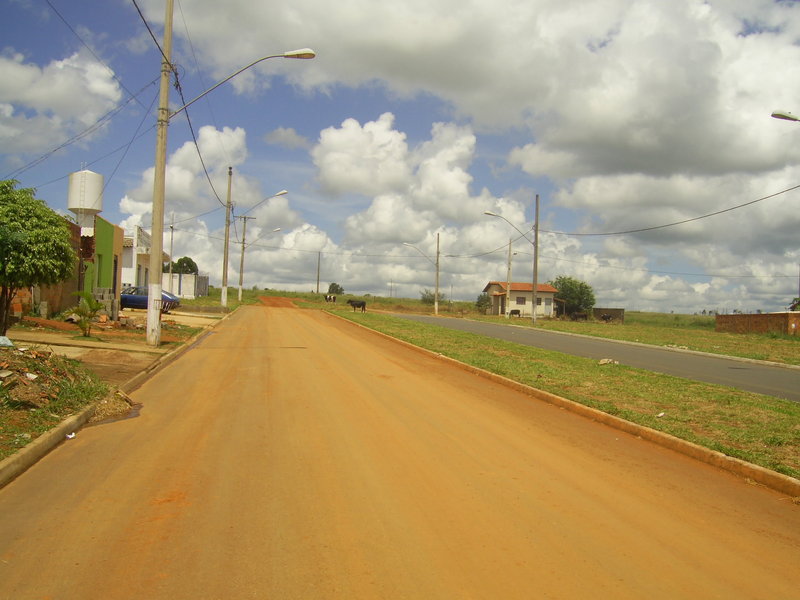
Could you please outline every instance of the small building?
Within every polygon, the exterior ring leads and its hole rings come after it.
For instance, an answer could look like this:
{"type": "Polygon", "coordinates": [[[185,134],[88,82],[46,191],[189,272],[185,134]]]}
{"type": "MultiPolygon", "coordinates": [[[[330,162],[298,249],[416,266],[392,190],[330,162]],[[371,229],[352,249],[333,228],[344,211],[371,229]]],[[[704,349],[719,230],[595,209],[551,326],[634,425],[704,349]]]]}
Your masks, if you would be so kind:
{"type": "MultiPolygon", "coordinates": [[[[151,243],[151,236],[141,226],[137,226],[131,235],[125,235],[123,244],[122,265],[122,287],[138,286],[147,286],[149,282],[149,267],[151,243]]],[[[162,251],[162,264],[169,262],[170,256],[162,251]]]]}
{"type": "Polygon", "coordinates": [[[172,280],[169,272],[162,273],[162,289],[181,298],[190,299],[194,299],[198,297],[208,296],[209,286],[209,275],[172,273],[172,280]]]}
{"type": "MultiPolygon", "coordinates": [[[[491,300],[490,315],[502,315],[511,314],[522,317],[532,317],[533,285],[531,281],[527,283],[515,282],[510,283],[510,293],[507,295],[507,282],[491,281],[485,286],[483,292],[488,294],[491,300]],[[506,300],[509,296],[508,307],[506,300]]],[[[539,283],[536,289],[536,317],[555,317],[554,304],[554,298],[559,290],[548,284],[539,283]]]]}

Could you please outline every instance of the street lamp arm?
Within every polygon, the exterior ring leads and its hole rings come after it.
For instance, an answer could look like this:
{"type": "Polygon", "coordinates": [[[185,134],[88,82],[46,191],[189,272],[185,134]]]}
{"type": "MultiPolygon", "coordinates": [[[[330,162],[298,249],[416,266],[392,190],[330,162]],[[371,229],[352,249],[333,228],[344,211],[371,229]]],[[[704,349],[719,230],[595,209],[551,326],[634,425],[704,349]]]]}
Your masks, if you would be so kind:
{"type": "Polygon", "coordinates": [[[774,118],[785,120],[794,121],[800,121],[800,117],[796,116],[791,113],[787,111],[775,111],[770,115],[774,118]]]}
{"type": "Polygon", "coordinates": [[[181,107],[168,114],[168,120],[186,109],[195,102],[220,86],[238,75],[248,69],[263,61],[274,58],[312,59],[316,56],[315,52],[308,48],[292,51],[281,54],[265,56],[254,61],[238,70],[215,84],[181,107]]]}
{"type": "Polygon", "coordinates": [[[503,220],[511,226],[521,234],[521,236],[525,238],[528,242],[533,244],[534,242],[527,237],[527,233],[523,232],[515,225],[507,219],[501,215],[490,211],[484,211],[484,214],[488,216],[497,217],[503,220]]]}
{"type": "Polygon", "coordinates": [[[417,247],[409,243],[403,241],[403,245],[410,247],[414,249],[425,258],[435,266],[436,266],[436,262],[434,261],[417,247]]]}
{"type": "Polygon", "coordinates": [[[260,201],[243,213],[245,215],[252,211],[263,203],[270,199],[288,194],[288,190],[281,190],[275,194],[264,199],[260,201]]]}

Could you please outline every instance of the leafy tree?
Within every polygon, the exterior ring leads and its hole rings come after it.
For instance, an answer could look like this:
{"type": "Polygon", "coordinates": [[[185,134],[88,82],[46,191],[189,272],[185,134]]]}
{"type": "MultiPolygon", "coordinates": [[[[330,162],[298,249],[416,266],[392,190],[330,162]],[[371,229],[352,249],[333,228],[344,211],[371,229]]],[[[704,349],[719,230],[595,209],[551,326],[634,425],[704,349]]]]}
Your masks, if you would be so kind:
{"type": "Polygon", "coordinates": [[[791,311],[800,311],[800,297],[796,297],[792,302],[789,307],[790,312],[791,311]]]}
{"type": "MultiPolygon", "coordinates": [[[[181,257],[176,261],[171,263],[172,265],[172,272],[180,274],[192,274],[196,275],[199,273],[199,269],[196,263],[189,257],[181,257]]],[[[169,264],[162,270],[165,272],[169,272],[169,264]]]]}
{"type": "MultiPolygon", "coordinates": [[[[420,292],[421,298],[421,303],[429,305],[435,305],[435,291],[426,288],[420,292]]],[[[446,301],[444,294],[443,295],[440,290],[438,299],[441,304],[446,301]]]]}
{"type": "Polygon", "coordinates": [[[595,303],[595,297],[592,287],[586,283],[568,276],[561,275],[549,283],[559,291],[554,298],[564,301],[565,313],[568,315],[579,312],[586,312],[592,309],[595,303]]]}
{"type": "Polygon", "coordinates": [[[103,304],[94,298],[92,294],[86,291],[82,290],[74,292],[74,295],[80,296],[80,301],[77,307],[73,310],[73,314],[77,316],[78,320],[78,325],[86,338],[90,336],[92,320],[97,316],[98,312],[104,308],[103,304]]]}
{"type": "Polygon", "coordinates": [[[77,258],[70,242],[70,234],[66,220],[53,211],[41,200],[35,198],[35,190],[26,188],[16,189],[17,180],[1,180],[0,185],[0,335],[5,335],[9,325],[11,303],[18,290],[36,285],[51,285],[67,280],[73,275],[77,258]]]}
{"type": "Polygon", "coordinates": [[[477,298],[475,305],[478,310],[483,313],[487,309],[491,307],[491,299],[487,292],[482,292],[477,298]]]}
{"type": "Polygon", "coordinates": [[[343,287],[337,283],[329,283],[328,294],[331,295],[342,295],[346,292],[343,287]]]}

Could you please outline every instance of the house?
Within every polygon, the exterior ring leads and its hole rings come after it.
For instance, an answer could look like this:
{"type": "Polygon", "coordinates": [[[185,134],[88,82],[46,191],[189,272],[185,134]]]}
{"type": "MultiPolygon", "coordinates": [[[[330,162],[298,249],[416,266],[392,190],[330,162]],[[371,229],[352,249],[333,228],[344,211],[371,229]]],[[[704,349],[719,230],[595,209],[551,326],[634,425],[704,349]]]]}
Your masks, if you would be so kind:
{"type": "MultiPolygon", "coordinates": [[[[149,282],[149,268],[151,241],[151,235],[137,225],[132,235],[125,235],[123,244],[122,265],[122,287],[139,286],[147,286],[149,282]]],[[[162,264],[170,261],[169,255],[162,252],[162,264]]]]}
{"type": "Polygon", "coordinates": [[[86,250],[86,257],[82,254],[80,258],[83,269],[79,274],[81,289],[93,294],[99,300],[119,300],[120,294],[121,273],[120,266],[122,257],[124,232],[122,228],[109,222],[95,214],[94,219],[93,236],[81,236],[82,251],[86,250]]]}
{"type": "MultiPolygon", "coordinates": [[[[483,292],[488,294],[491,300],[490,315],[505,315],[509,311],[519,311],[519,316],[532,316],[532,295],[533,286],[531,282],[526,283],[514,282],[510,283],[510,294],[507,294],[507,282],[491,281],[485,286],[483,292]],[[506,307],[506,297],[510,295],[509,304],[506,307]]],[[[549,284],[537,284],[536,293],[536,317],[555,317],[554,298],[558,290],[549,284]]]]}

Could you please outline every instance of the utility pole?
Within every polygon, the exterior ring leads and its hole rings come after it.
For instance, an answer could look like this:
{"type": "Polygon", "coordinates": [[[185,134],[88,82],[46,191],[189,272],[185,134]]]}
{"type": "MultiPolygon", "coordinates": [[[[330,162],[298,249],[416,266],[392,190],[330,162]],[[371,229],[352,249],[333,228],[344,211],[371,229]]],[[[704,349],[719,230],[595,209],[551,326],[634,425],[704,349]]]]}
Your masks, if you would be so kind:
{"type": "Polygon", "coordinates": [[[439,290],[440,268],[439,266],[440,262],[440,248],[439,243],[441,234],[437,233],[437,240],[436,261],[435,265],[436,269],[435,286],[435,315],[438,316],[439,312],[439,290]]]}
{"type": "Polygon", "coordinates": [[[319,294],[320,275],[321,255],[321,251],[318,251],[317,271],[316,278],[316,293],[319,294]]]}
{"type": "Polygon", "coordinates": [[[146,338],[148,345],[156,347],[160,346],[162,293],[162,270],[163,224],[166,169],[167,133],[169,118],[169,102],[170,82],[172,70],[171,57],[173,9],[173,0],[166,0],[162,65],[160,79],[153,194],[151,240],[148,281],[148,303],[146,327],[146,338]]]}
{"type": "Polygon", "coordinates": [[[243,223],[242,239],[241,246],[241,255],[239,273],[239,282],[238,299],[240,303],[242,301],[243,279],[245,248],[246,228],[246,224],[248,219],[255,219],[255,217],[242,216],[237,218],[242,219],[243,223]]]}
{"type": "Polygon", "coordinates": [[[232,171],[232,167],[229,166],[228,173],[227,198],[226,205],[226,214],[224,236],[223,263],[221,290],[221,307],[227,307],[227,288],[228,266],[229,238],[231,207],[231,193],[232,171]]]}
{"type": "Polygon", "coordinates": [[[532,299],[533,305],[532,316],[532,324],[536,325],[537,298],[538,276],[538,252],[539,210],[539,195],[536,193],[535,200],[534,229],[533,254],[533,268],[532,299]]]}
{"type": "Polygon", "coordinates": [[[506,318],[510,318],[510,308],[512,269],[512,238],[510,238],[509,241],[508,257],[507,268],[507,278],[506,299],[505,314],[506,318]]]}
{"type": "Polygon", "coordinates": [[[173,255],[174,229],[174,210],[171,214],[170,235],[170,248],[169,257],[170,261],[169,266],[169,292],[173,294],[173,262],[174,264],[173,255]]]}

